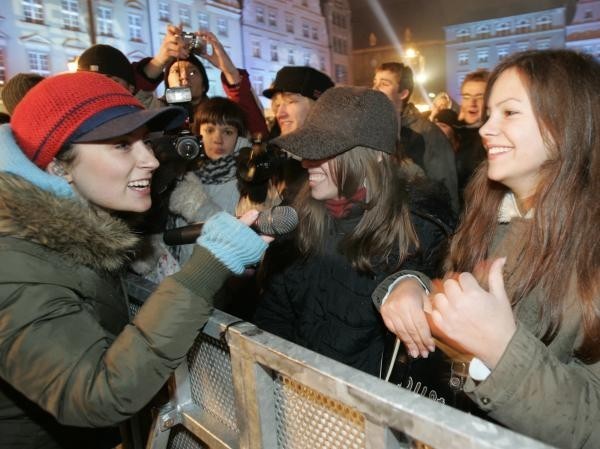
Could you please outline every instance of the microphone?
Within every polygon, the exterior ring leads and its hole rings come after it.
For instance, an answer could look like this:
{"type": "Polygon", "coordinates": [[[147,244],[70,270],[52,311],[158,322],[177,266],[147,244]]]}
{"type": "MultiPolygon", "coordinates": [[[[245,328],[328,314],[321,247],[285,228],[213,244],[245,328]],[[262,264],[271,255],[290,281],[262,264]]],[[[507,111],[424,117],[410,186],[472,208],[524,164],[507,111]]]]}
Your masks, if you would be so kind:
{"type": "MultiPolygon", "coordinates": [[[[287,234],[295,229],[298,224],[298,216],[296,210],[290,206],[277,206],[260,212],[256,221],[251,227],[261,234],[275,236],[287,234]]],[[[204,223],[199,223],[168,230],[163,233],[163,239],[164,243],[170,246],[180,245],[194,243],[200,234],[202,230],[204,223]]]]}

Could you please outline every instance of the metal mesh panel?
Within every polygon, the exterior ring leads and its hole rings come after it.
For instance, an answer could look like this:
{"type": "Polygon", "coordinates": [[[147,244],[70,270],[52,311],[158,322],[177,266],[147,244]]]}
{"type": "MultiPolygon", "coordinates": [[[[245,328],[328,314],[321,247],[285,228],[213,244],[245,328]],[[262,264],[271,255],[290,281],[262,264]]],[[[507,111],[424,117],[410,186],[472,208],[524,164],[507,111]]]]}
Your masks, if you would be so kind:
{"type": "Polygon", "coordinates": [[[290,378],[278,374],[275,380],[275,398],[276,420],[278,447],[288,449],[341,448],[365,448],[365,418],[358,411],[301,384],[296,382],[290,378]]]}
{"type": "Polygon", "coordinates": [[[195,403],[212,415],[220,422],[236,433],[239,432],[236,416],[232,375],[229,351],[226,343],[201,334],[188,354],[188,360],[191,382],[192,398],[195,403]]]}
{"type": "Polygon", "coordinates": [[[178,425],[172,429],[169,438],[168,449],[203,449],[208,447],[195,437],[192,433],[188,431],[182,426],[178,425]]]}

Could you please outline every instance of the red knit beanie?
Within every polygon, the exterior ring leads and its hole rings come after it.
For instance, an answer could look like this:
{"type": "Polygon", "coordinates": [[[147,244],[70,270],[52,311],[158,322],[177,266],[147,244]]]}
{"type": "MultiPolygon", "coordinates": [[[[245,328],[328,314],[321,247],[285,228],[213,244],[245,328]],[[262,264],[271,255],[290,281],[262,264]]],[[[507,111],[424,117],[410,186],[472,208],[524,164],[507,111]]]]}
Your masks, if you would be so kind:
{"type": "Polygon", "coordinates": [[[87,72],[76,72],[57,75],[47,78],[39,83],[26,94],[16,107],[11,118],[11,127],[16,141],[27,157],[44,170],[76,130],[88,119],[100,112],[109,108],[121,106],[131,106],[144,110],[142,104],[119,84],[102,74],[87,72]]]}

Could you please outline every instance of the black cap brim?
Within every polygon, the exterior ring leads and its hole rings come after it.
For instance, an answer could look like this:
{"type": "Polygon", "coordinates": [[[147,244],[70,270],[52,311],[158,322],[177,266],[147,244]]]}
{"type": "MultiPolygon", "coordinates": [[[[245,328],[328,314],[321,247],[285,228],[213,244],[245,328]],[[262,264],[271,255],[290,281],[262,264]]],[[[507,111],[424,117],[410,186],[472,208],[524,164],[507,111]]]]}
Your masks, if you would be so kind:
{"type": "Polygon", "coordinates": [[[148,109],[140,109],[125,115],[121,115],[105,122],[86,133],[71,141],[74,143],[97,142],[107,140],[128,134],[145,125],[152,131],[157,131],[170,130],[179,127],[184,123],[187,116],[186,110],[180,107],[170,106],[165,108],[146,110],[148,109]]]}

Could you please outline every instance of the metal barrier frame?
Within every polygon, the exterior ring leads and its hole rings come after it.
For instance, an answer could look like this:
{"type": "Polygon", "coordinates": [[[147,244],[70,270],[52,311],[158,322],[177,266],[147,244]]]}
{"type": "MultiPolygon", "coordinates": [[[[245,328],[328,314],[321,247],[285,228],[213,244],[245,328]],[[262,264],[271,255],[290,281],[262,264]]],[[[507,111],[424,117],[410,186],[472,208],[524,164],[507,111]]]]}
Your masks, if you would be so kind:
{"type": "MultiPolygon", "coordinates": [[[[282,444],[277,435],[282,430],[278,427],[275,399],[275,386],[277,379],[282,377],[302,386],[312,395],[323,397],[352,412],[363,423],[360,447],[367,449],[392,449],[416,447],[428,447],[440,449],[488,449],[495,448],[548,449],[552,447],[386,382],[261,330],[255,326],[215,309],[197,341],[198,345],[217,345],[226,350],[231,369],[231,379],[222,379],[223,383],[208,388],[232,388],[237,429],[232,429],[214,416],[202,405],[193,400],[192,390],[195,380],[190,374],[190,359],[178,368],[170,381],[170,401],[159,410],[146,445],[147,449],[169,449],[206,447],[224,449],[253,448],[308,447],[304,445],[282,444]],[[173,441],[172,429],[183,429],[195,438],[182,445],[173,441]]],[[[149,283],[144,286],[136,281],[136,287],[129,289],[136,301],[147,297],[149,283]]],[[[333,445],[324,445],[323,447],[344,447],[333,445]]]]}

